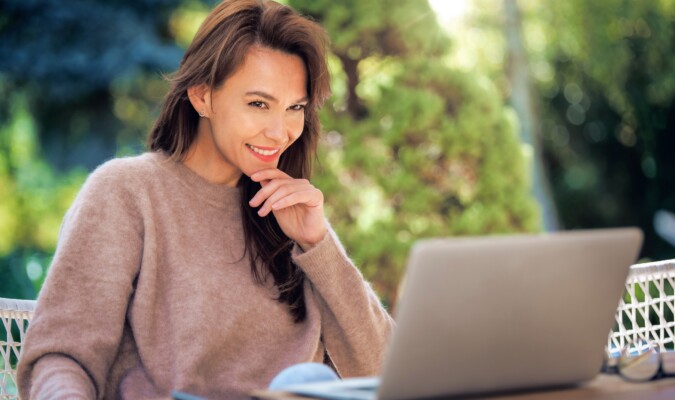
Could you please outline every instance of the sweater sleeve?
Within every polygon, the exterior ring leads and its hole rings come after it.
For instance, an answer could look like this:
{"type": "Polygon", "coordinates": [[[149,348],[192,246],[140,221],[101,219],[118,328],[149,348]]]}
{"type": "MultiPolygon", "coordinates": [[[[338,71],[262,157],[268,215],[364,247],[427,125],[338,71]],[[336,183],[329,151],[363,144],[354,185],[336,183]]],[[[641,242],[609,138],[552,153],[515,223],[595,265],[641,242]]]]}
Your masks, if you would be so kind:
{"type": "Polygon", "coordinates": [[[137,214],[129,181],[119,163],[112,162],[103,165],[88,178],[64,219],[55,256],[39,296],[34,316],[28,329],[18,370],[19,392],[22,398],[39,399],[71,398],[80,399],[103,398],[107,375],[117,353],[123,330],[129,300],[133,290],[133,282],[139,268],[142,249],[142,220],[137,214]]]}
{"type": "Polygon", "coordinates": [[[330,229],[321,242],[304,254],[296,245],[293,250],[293,260],[302,269],[311,282],[321,313],[322,335],[325,347],[337,371],[342,377],[371,376],[379,373],[390,334],[394,326],[393,320],[383,307],[373,290],[347,256],[335,233],[330,229]]]}

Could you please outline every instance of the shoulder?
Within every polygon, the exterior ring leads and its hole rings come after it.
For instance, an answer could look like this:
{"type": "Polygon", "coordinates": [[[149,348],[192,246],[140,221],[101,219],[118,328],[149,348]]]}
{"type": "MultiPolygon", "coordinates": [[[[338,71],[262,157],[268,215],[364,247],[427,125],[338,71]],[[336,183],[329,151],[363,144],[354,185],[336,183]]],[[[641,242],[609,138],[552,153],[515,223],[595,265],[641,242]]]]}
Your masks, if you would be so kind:
{"type": "Polygon", "coordinates": [[[90,178],[101,179],[118,179],[123,180],[132,179],[145,176],[149,173],[151,173],[157,169],[157,162],[161,156],[156,153],[145,153],[135,156],[115,158],[105,162],[95,169],[90,176],[90,178]]]}
{"type": "Polygon", "coordinates": [[[89,176],[85,185],[111,184],[112,183],[126,187],[134,186],[140,184],[150,179],[159,172],[158,162],[165,157],[157,153],[145,153],[135,156],[115,158],[105,162],[96,168],[89,176]]]}
{"type": "Polygon", "coordinates": [[[96,168],[87,178],[80,192],[80,196],[84,196],[88,198],[102,196],[110,198],[115,197],[120,197],[127,198],[136,196],[158,172],[159,168],[156,161],[161,156],[155,153],[146,153],[136,156],[116,158],[105,162],[96,168]]]}
{"type": "Polygon", "coordinates": [[[159,168],[153,160],[153,153],[146,153],[141,155],[130,157],[116,158],[105,162],[99,166],[88,176],[66,214],[65,221],[72,220],[83,221],[82,217],[88,217],[84,220],[96,221],[113,220],[119,221],[128,220],[127,216],[132,217],[137,220],[147,206],[146,195],[148,182],[152,180],[159,168]]]}

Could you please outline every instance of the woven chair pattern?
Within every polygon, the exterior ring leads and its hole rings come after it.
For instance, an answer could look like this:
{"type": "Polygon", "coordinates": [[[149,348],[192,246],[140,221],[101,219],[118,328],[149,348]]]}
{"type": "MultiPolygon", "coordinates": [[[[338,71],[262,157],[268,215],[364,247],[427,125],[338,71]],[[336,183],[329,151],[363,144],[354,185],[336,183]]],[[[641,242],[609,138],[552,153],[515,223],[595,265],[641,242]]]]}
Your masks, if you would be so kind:
{"type": "Polygon", "coordinates": [[[0,400],[17,399],[18,397],[16,385],[16,364],[19,358],[24,337],[28,324],[33,315],[33,311],[35,307],[35,301],[0,298],[0,400]]]}
{"type": "Polygon", "coordinates": [[[661,351],[673,351],[675,342],[675,292],[675,259],[658,262],[638,264],[631,266],[624,295],[620,302],[615,318],[615,324],[608,338],[607,350],[610,355],[617,356],[623,348],[642,341],[652,342],[659,345],[661,351]]]}

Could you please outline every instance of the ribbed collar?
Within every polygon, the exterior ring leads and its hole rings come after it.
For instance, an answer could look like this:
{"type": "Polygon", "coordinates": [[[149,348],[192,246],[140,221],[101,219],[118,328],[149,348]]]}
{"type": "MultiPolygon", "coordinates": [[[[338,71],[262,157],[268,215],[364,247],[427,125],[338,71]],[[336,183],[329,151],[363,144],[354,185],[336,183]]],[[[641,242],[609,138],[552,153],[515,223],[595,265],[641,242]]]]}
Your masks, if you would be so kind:
{"type": "Polygon", "coordinates": [[[171,160],[164,152],[150,152],[143,155],[156,163],[156,164],[176,178],[196,196],[219,208],[229,208],[240,205],[241,194],[240,188],[227,186],[226,184],[217,184],[210,182],[193,171],[183,163],[171,160]]]}

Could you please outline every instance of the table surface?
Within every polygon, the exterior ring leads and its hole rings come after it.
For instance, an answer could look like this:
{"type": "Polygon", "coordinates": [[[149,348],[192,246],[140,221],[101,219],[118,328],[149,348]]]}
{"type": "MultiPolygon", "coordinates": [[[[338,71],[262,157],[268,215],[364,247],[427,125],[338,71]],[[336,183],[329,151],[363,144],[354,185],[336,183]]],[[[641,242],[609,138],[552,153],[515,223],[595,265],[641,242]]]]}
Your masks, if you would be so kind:
{"type": "MultiPolygon", "coordinates": [[[[626,400],[630,399],[655,400],[675,399],[675,378],[668,378],[642,383],[627,382],[618,376],[600,374],[597,378],[584,384],[570,388],[533,391],[483,397],[470,397],[474,399],[480,398],[494,400],[558,400],[569,399],[573,400],[590,399],[608,399],[626,400]]],[[[307,400],[308,398],[281,392],[259,391],[252,393],[253,399],[270,400],[307,400]]]]}

